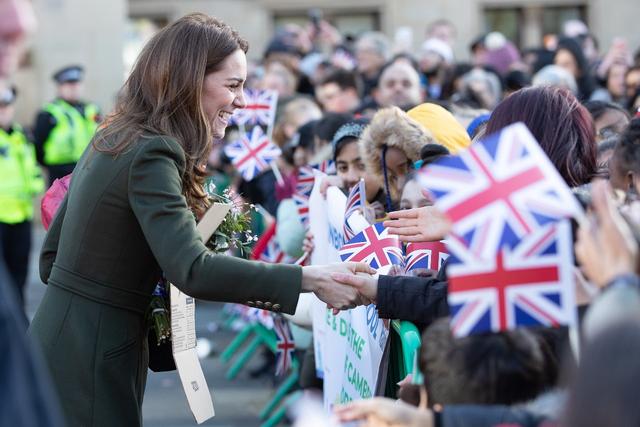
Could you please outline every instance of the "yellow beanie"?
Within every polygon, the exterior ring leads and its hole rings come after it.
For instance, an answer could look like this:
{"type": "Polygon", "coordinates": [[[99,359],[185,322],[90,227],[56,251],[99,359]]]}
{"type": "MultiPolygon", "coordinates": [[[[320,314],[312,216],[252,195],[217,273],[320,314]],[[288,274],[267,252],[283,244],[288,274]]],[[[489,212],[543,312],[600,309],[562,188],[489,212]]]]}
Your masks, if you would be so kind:
{"type": "Polygon", "coordinates": [[[431,103],[424,103],[408,111],[408,116],[418,122],[431,132],[438,143],[444,146],[453,154],[454,154],[470,145],[471,141],[466,131],[450,112],[438,105],[431,103]]]}

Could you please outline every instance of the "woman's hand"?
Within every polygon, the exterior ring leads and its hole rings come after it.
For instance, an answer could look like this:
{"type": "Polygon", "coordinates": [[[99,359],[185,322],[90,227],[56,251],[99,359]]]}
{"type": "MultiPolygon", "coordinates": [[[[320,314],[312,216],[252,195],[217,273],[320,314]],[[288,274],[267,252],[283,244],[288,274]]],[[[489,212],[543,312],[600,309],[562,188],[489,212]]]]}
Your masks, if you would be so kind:
{"type": "Polygon", "coordinates": [[[376,302],[377,295],[378,277],[365,274],[359,274],[355,275],[351,274],[346,274],[338,272],[335,272],[330,275],[332,279],[339,283],[353,287],[360,294],[367,305],[376,302]]]}
{"type": "Polygon", "coordinates": [[[636,273],[638,262],[638,243],[634,238],[630,228],[615,207],[610,194],[608,186],[605,181],[595,181],[591,188],[593,214],[586,220],[581,223],[575,248],[575,253],[583,271],[589,280],[599,287],[603,287],[620,275],[628,273],[636,273]]]}
{"type": "Polygon", "coordinates": [[[340,422],[346,422],[360,420],[366,420],[365,426],[372,427],[384,426],[387,427],[432,427],[434,423],[433,414],[430,410],[422,409],[407,404],[403,402],[385,398],[374,398],[355,401],[348,404],[335,407],[334,411],[340,422]]]}
{"type": "Polygon", "coordinates": [[[397,235],[401,241],[408,242],[415,242],[438,241],[444,239],[451,229],[452,225],[451,221],[441,212],[433,206],[426,206],[424,207],[398,211],[389,213],[389,220],[384,221],[383,225],[388,228],[388,234],[397,235]]]}
{"type": "Polygon", "coordinates": [[[346,275],[365,274],[371,275],[377,272],[365,263],[348,263],[337,263],[319,266],[309,266],[303,267],[302,290],[314,292],[319,299],[326,303],[330,307],[336,310],[342,310],[354,308],[360,305],[364,305],[368,303],[358,292],[354,287],[337,282],[332,277],[332,273],[341,273],[346,275]]]}

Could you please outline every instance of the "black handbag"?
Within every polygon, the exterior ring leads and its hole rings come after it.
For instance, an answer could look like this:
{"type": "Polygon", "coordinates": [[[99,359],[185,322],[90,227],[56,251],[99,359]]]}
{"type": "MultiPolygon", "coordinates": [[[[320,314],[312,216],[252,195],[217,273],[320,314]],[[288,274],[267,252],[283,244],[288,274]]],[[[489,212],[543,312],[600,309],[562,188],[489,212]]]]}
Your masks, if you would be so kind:
{"type": "Polygon", "coordinates": [[[158,345],[156,334],[153,328],[149,328],[148,333],[149,364],[149,368],[154,372],[166,372],[176,370],[176,367],[172,352],[172,343],[171,339],[167,339],[158,345]]]}

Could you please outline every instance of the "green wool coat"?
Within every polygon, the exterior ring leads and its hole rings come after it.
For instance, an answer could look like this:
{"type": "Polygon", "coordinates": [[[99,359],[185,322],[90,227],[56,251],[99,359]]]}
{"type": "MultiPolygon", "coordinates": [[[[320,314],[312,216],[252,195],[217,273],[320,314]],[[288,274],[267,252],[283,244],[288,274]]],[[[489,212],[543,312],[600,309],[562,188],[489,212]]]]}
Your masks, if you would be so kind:
{"type": "Polygon", "coordinates": [[[142,424],[141,410],[148,366],[146,310],[152,293],[162,271],[171,282],[187,294],[205,300],[241,303],[288,313],[294,313],[301,285],[301,268],[296,266],[272,265],[213,254],[206,248],[198,234],[195,221],[182,194],[182,178],[186,162],[182,147],[169,136],[142,136],[124,154],[113,156],[88,149],[76,167],[69,191],[48,231],[40,256],[40,276],[49,285],[29,331],[39,344],[46,359],[69,426],[137,426],[142,424]]]}

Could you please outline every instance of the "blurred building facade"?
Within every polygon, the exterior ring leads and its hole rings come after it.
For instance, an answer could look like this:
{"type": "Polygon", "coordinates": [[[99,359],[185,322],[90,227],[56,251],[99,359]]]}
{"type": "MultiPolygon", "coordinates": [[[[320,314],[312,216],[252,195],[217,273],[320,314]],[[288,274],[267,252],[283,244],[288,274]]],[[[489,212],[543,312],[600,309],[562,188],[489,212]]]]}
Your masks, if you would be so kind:
{"type": "Polygon", "coordinates": [[[381,30],[392,38],[401,28],[404,40],[411,33],[413,47],[417,49],[423,40],[429,23],[444,18],[453,23],[457,30],[454,52],[459,60],[468,59],[470,42],[479,35],[490,30],[499,30],[523,48],[540,46],[544,34],[558,32],[565,20],[575,18],[584,20],[599,42],[601,51],[605,51],[615,36],[625,36],[633,50],[640,47],[640,34],[637,30],[637,20],[640,15],[640,3],[636,0],[178,0],[33,0],[39,19],[39,30],[16,82],[21,89],[22,95],[19,106],[19,119],[29,125],[36,108],[53,96],[54,87],[50,77],[55,68],[72,63],[83,63],[87,68],[86,96],[106,110],[111,109],[117,91],[140,48],[155,29],[190,12],[199,11],[219,17],[237,29],[250,43],[250,58],[259,58],[276,28],[285,22],[307,23],[310,9],[316,8],[344,34],[356,35],[367,30],[381,30]]]}

